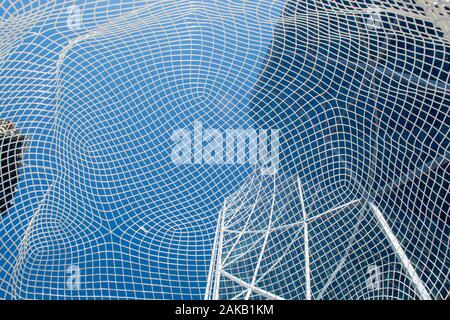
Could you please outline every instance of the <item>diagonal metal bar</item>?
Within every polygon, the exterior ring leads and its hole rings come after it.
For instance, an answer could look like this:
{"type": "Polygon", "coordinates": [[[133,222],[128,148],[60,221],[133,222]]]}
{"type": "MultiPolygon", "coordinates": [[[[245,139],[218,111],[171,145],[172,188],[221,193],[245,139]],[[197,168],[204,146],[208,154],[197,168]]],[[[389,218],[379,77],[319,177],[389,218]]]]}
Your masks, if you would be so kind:
{"type": "Polygon", "coordinates": [[[219,298],[220,276],[222,268],[222,257],[223,239],[223,235],[224,231],[223,231],[225,211],[226,211],[226,203],[225,201],[224,207],[221,214],[219,225],[220,225],[219,230],[219,237],[217,250],[216,269],[214,281],[213,298],[213,300],[218,300],[219,298]]]}
{"type": "Polygon", "coordinates": [[[253,292],[265,297],[265,298],[273,300],[285,300],[285,299],[281,297],[262,289],[243,281],[240,279],[230,274],[223,270],[221,272],[222,275],[231,280],[248,289],[248,292],[253,292]]]}
{"type": "Polygon", "coordinates": [[[385,234],[398,259],[399,259],[401,263],[403,268],[415,286],[416,290],[418,294],[422,300],[431,300],[431,297],[427,289],[418,275],[413,265],[407,256],[400,243],[395,235],[389,226],[382,213],[376,205],[369,201],[369,205],[377,220],[381,228],[385,234]]]}
{"type": "MultiPolygon", "coordinates": [[[[212,252],[212,256],[209,271],[207,280],[207,284],[204,297],[204,300],[208,300],[211,296],[211,292],[212,280],[214,277],[214,273],[216,269],[216,261],[219,237],[220,227],[220,223],[218,223],[217,226],[215,234],[213,247],[212,252]]],[[[223,213],[223,208],[219,213],[219,222],[221,221],[223,213]]]]}

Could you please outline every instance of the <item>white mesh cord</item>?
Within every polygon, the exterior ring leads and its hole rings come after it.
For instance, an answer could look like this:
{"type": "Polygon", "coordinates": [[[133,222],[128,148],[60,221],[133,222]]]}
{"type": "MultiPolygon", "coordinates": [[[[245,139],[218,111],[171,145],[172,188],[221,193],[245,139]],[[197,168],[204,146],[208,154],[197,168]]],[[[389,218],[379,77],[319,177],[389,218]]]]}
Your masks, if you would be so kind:
{"type": "Polygon", "coordinates": [[[0,299],[446,299],[449,294],[449,161],[448,138],[450,21],[448,1],[323,0],[319,1],[263,0],[172,1],[90,0],[69,1],[24,0],[0,3],[0,138],[2,154],[0,237],[0,299]]]}

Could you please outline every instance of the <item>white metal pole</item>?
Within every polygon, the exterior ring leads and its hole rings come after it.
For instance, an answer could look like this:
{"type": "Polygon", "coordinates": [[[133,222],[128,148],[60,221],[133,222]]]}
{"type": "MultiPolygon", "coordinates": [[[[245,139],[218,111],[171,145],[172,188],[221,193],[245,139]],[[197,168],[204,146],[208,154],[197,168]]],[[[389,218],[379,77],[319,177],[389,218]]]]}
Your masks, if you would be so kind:
{"type": "Polygon", "coordinates": [[[415,286],[418,294],[422,300],[431,300],[431,297],[427,289],[418,275],[415,270],[414,267],[409,259],[406,254],[397,238],[389,226],[382,213],[376,205],[370,202],[369,201],[369,205],[377,220],[381,228],[385,234],[398,259],[399,259],[404,269],[415,286]]]}
{"type": "Polygon", "coordinates": [[[222,209],[219,225],[220,225],[219,230],[219,241],[217,251],[216,265],[216,269],[214,281],[213,298],[213,300],[219,300],[219,296],[220,278],[222,266],[222,249],[223,245],[224,225],[224,218],[226,210],[226,202],[225,202],[223,210],[222,209]]]}
{"type": "Polygon", "coordinates": [[[307,215],[304,201],[303,190],[300,179],[298,176],[297,181],[301,206],[303,215],[304,237],[304,246],[305,268],[305,278],[306,300],[311,300],[311,291],[310,265],[309,242],[309,237],[308,230],[307,215]]]}
{"type": "MultiPolygon", "coordinates": [[[[272,219],[274,211],[276,196],[276,179],[274,176],[274,187],[272,200],[271,207],[271,211],[269,216],[269,220],[266,233],[264,239],[263,245],[260,252],[257,263],[250,286],[255,287],[256,282],[258,273],[259,271],[262,260],[268,241],[272,226],[272,219]]],[[[252,292],[252,290],[248,289],[245,299],[245,301],[249,299],[252,292]]]]}
{"type": "Polygon", "coordinates": [[[223,209],[222,207],[222,210],[220,210],[215,234],[213,247],[212,252],[212,256],[209,270],[208,274],[206,290],[205,291],[204,300],[208,300],[212,298],[211,288],[212,282],[213,277],[214,279],[214,274],[216,265],[218,241],[220,229],[220,225],[223,213],[222,214],[223,209]]]}

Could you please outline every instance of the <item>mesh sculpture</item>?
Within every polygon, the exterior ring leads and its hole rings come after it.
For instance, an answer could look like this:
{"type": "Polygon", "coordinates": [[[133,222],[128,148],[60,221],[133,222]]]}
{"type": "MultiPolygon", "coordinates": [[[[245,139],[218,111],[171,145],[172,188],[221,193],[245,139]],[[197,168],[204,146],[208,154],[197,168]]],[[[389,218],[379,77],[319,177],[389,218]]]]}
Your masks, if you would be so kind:
{"type": "Polygon", "coordinates": [[[323,0],[319,1],[232,0],[204,1],[25,1],[0,3],[0,119],[9,119],[28,139],[13,204],[0,219],[0,298],[76,298],[313,299],[445,299],[449,293],[449,164],[448,137],[450,21],[448,1],[323,0]]]}

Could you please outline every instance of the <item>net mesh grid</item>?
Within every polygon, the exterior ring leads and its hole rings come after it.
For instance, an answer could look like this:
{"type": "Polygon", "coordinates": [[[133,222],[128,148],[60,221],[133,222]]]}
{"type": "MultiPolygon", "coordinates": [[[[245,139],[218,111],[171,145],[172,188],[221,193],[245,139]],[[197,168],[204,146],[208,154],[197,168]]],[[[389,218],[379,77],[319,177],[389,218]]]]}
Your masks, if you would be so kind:
{"type": "MultiPolygon", "coordinates": [[[[450,8],[448,1],[273,1],[269,0],[231,1],[22,1],[0,3],[0,118],[10,121],[27,138],[13,204],[0,219],[0,299],[77,299],[81,298],[194,299],[446,299],[449,293],[449,161],[448,140],[450,8]],[[211,141],[231,129],[239,133],[279,130],[279,166],[269,174],[253,163],[194,162],[179,165],[171,157],[174,130],[194,137],[198,125],[211,141]]],[[[2,185],[10,178],[2,171],[2,185]]],[[[250,151],[244,137],[243,153],[250,151]]],[[[203,141],[204,154],[209,142],[203,141]]]]}

